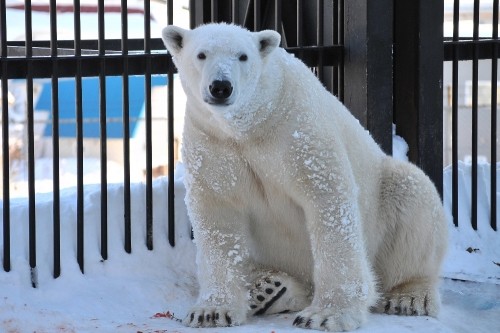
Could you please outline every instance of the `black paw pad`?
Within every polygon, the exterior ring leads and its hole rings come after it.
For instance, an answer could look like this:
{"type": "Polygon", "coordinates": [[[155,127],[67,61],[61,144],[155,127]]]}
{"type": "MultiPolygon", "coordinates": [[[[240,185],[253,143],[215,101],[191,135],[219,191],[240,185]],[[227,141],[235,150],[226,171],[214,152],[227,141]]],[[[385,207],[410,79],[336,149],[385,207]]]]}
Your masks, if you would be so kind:
{"type": "MultiPolygon", "coordinates": [[[[276,295],[263,304],[263,307],[256,312],[255,315],[261,315],[265,313],[277,300],[281,298],[288,288],[284,287],[276,293],[276,295]]],[[[262,295],[258,295],[256,298],[261,302],[262,302],[267,299],[262,295]]],[[[271,289],[265,289],[267,294],[271,294],[275,291],[271,289]],[[268,293],[268,290],[272,291],[268,293]]]]}

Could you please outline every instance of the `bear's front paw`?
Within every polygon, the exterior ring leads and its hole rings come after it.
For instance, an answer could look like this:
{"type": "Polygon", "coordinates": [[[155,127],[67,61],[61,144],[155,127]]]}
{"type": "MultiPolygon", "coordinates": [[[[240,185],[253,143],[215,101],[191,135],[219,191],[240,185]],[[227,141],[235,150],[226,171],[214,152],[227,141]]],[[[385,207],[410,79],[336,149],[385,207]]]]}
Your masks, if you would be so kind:
{"type": "Polygon", "coordinates": [[[293,325],[299,327],[333,332],[350,331],[357,329],[364,322],[366,315],[364,312],[359,309],[351,309],[335,310],[332,308],[325,308],[323,309],[311,306],[299,313],[293,323],[293,325]]]}
{"type": "Polygon", "coordinates": [[[242,324],[246,319],[246,311],[242,310],[239,311],[235,309],[227,307],[196,307],[191,309],[191,310],[183,321],[183,324],[187,326],[196,328],[205,327],[218,327],[237,326],[242,324]]]}

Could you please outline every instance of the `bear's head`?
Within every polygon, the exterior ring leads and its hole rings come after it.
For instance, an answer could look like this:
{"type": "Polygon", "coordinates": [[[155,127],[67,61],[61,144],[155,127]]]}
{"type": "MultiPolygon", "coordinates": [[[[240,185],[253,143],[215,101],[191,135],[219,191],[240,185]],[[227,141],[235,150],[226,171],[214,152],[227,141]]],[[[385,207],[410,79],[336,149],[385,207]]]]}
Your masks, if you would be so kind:
{"type": "Polygon", "coordinates": [[[198,104],[209,110],[214,114],[227,119],[233,116],[251,103],[255,102],[256,91],[261,83],[261,74],[265,69],[267,57],[279,46],[280,36],[277,32],[269,30],[253,32],[232,24],[219,23],[203,25],[193,30],[187,30],[174,26],[166,26],[162,32],[162,38],[178,69],[183,87],[189,98],[194,98],[198,104]]]}

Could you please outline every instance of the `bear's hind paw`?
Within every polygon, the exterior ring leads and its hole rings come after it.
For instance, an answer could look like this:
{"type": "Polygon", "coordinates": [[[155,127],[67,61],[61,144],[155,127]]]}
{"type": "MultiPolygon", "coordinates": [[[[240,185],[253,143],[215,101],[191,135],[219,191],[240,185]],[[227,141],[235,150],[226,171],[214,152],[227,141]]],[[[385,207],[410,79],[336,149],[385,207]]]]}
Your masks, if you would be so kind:
{"type": "Polygon", "coordinates": [[[438,292],[432,288],[427,287],[425,288],[417,288],[413,290],[398,290],[399,288],[389,293],[385,294],[374,309],[374,312],[399,315],[420,316],[429,316],[436,317],[439,311],[440,301],[438,292]]]}
{"type": "Polygon", "coordinates": [[[279,272],[269,272],[255,281],[254,286],[250,291],[250,306],[252,315],[273,314],[278,313],[299,311],[306,307],[310,302],[306,289],[298,282],[287,274],[279,272]]]}

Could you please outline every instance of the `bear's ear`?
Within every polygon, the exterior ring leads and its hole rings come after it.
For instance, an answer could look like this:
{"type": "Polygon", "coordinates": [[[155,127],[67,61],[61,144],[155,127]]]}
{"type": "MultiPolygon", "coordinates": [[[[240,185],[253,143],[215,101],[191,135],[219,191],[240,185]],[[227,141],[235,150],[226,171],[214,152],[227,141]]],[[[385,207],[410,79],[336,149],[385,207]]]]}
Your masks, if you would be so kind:
{"type": "Polygon", "coordinates": [[[259,50],[262,57],[264,58],[278,47],[280,43],[281,39],[280,34],[275,31],[271,30],[265,30],[255,33],[257,38],[258,45],[257,46],[259,50]]]}
{"type": "Polygon", "coordinates": [[[172,55],[176,55],[182,49],[185,36],[188,31],[179,27],[171,25],[166,27],[162,30],[162,39],[167,49],[172,55]]]}

